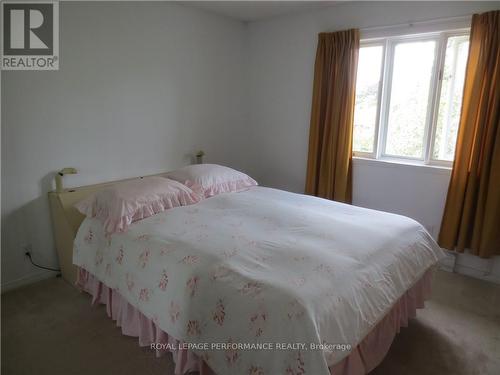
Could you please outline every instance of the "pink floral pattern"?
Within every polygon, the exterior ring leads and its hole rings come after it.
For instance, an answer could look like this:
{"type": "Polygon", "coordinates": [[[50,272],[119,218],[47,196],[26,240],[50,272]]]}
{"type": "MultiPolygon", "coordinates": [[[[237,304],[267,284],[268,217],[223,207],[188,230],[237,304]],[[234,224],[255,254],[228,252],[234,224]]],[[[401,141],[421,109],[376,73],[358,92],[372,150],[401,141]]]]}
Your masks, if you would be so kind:
{"type": "Polygon", "coordinates": [[[160,255],[163,256],[168,255],[174,252],[175,250],[175,248],[170,246],[163,246],[160,250],[160,255]]]}
{"type": "Polygon", "coordinates": [[[148,302],[150,298],[150,294],[149,289],[145,288],[143,288],[140,290],[139,297],[139,301],[146,302],[148,302]]]}
{"type": "Polygon", "coordinates": [[[95,260],[95,265],[98,266],[102,264],[103,262],[103,253],[99,251],[99,252],[96,253],[95,260]]]}
{"type": "Polygon", "coordinates": [[[184,257],[183,257],[181,261],[180,262],[185,264],[188,265],[192,265],[198,262],[199,258],[198,256],[193,255],[189,255],[184,257]]]}
{"type": "Polygon", "coordinates": [[[193,276],[187,281],[186,285],[188,290],[188,294],[192,297],[194,297],[198,287],[199,278],[197,276],[193,276]]]}
{"type": "Polygon", "coordinates": [[[264,369],[263,371],[262,367],[254,366],[252,365],[249,370],[248,373],[248,375],[264,375],[264,369]]]}
{"type": "Polygon", "coordinates": [[[237,249],[233,249],[231,250],[225,250],[222,252],[223,256],[226,260],[231,258],[237,255],[238,251],[237,249]]]}
{"type": "Polygon", "coordinates": [[[150,250],[148,249],[144,249],[141,253],[139,257],[139,264],[141,268],[145,268],[149,261],[151,254],[150,250]]]}
{"type": "Polygon", "coordinates": [[[294,256],[293,259],[298,262],[302,262],[308,259],[308,257],[306,256],[294,256]]]}
{"type": "Polygon", "coordinates": [[[230,339],[226,342],[230,346],[225,350],[225,354],[226,362],[228,366],[229,367],[233,366],[237,361],[238,360],[240,355],[238,350],[237,347],[233,346],[233,341],[234,340],[230,339]]]}
{"type": "Polygon", "coordinates": [[[329,274],[331,274],[333,271],[332,267],[330,265],[326,265],[322,263],[316,267],[315,266],[314,271],[319,272],[325,272],[329,274]]]}
{"type": "Polygon", "coordinates": [[[223,265],[219,265],[216,269],[212,274],[211,279],[214,281],[221,279],[227,278],[231,273],[231,270],[227,267],[223,265]]]}
{"type": "Polygon", "coordinates": [[[267,313],[262,309],[264,308],[260,308],[258,311],[251,315],[250,320],[249,327],[250,325],[250,330],[255,337],[259,337],[263,334],[265,326],[267,315],[267,313]]]}
{"type": "Polygon", "coordinates": [[[199,322],[196,320],[189,320],[187,326],[187,332],[188,336],[199,336],[201,333],[199,322]]]}
{"type": "Polygon", "coordinates": [[[115,259],[115,262],[120,265],[122,265],[123,261],[124,254],[124,250],[123,245],[121,245],[118,251],[118,253],[115,259]]]}
{"type": "Polygon", "coordinates": [[[129,293],[134,289],[135,283],[134,278],[131,274],[127,272],[126,275],[125,280],[126,278],[127,291],[128,289],[129,293]]]}
{"type": "Polygon", "coordinates": [[[288,319],[292,320],[293,319],[299,319],[303,317],[305,313],[304,307],[302,305],[297,299],[292,300],[288,305],[287,314],[288,319]]]}
{"type": "Polygon", "coordinates": [[[298,278],[293,278],[291,281],[292,284],[298,287],[299,287],[303,286],[306,282],[306,278],[304,277],[296,277],[298,278]]]}
{"type": "Polygon", "coordinates": [[[173,301],[172,300],[170,304],[169,313],[170,319],[172,323],[176,323],[179,318],[180,314],[180,306],[176,303],[173,301]]]}
{"type": "Polygon", "coordinates": [[[158,284],[159,289],[163,291],[165,291],[167,287],[169,279],[168,276],[167,271],[164,269],[162,272],[160,280],[158,284]]]}
{"type": "Polygon", "coordinates": [[[292,364],[288,366],[285,372],[286,375],[302,375],[306,374],[305,367],[305,363],[301,352],[299,351],[296,356],[296,358],[295,363],[292,364]]]}
{"type": "Polygon", "coordinates": [[[92,241],[94,237],[94,233],[92,229],[93,228],[89,228],[87,232],[87,233],[84,238],[84,242],[88,244],[92,243],[92,241]]]}
{"type": "Polygon", "coordinates": [[[245,284],[240,288],[240,293],[243,295],[254,297],[258,296],[262,291],[263,287],[261,283],[257,282],[249,282],[245,284]]]}
{"type": "Polygon", "coordinates": [[[262,255],[260,256],[256,256],[254,259],[259,262],[266,263],[268,263],[272,258],[272,256],[268,255],[262,255]]]}
{"type": "Polygon", "coordinates": [[[135,239],[135,241],[149,241],[151,237],[151,235],[149,234],[142,234],[138,235],[135,239]]]}
{"type": "Polygon", "coordinates": [[[214,310],[213,317],[213,321],[220,326],[222,326],[224,322],[225,316],[226,315],[224,305],[222,299],[219,299],[216,305],[215,312],[214,310]]]}

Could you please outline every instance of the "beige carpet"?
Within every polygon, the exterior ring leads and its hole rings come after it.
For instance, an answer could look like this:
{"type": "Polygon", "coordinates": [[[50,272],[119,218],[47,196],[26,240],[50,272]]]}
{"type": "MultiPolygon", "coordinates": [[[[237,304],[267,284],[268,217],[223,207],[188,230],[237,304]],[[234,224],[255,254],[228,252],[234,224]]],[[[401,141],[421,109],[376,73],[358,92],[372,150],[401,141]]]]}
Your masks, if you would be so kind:
{"type": "MultiPolygon", "coordinates": [[[[136,338],[122,336],[121,332],[107,316],[104,307],[91,307],[89,296],[78,291],[60,279],[50,279],[2,295],[1,369],[3,374],[55,375],[62,374],[118,374],[122,375],[173,374],[173,365],[170,357],[157,359],[149,349],[139,347],[136,338]]],[[[436,277],[433,298],[428,302],[425,310],[420,310],[416,319],[397,336],[387,357],[372,374],[381,375],[435,375],[451,374],[458,375],[500,374],[500,286],[454,274],[439,272],[436,277]]]]}

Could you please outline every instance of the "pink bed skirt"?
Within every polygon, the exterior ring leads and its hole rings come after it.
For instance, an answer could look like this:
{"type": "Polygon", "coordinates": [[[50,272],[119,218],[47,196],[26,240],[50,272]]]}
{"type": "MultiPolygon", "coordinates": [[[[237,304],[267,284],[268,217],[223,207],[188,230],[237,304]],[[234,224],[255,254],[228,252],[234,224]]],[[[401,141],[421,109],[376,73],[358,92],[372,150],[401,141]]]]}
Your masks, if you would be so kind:
{"type": "MultiPolygon", "coordinates": [[[[365,375],[379,365],[387,353],[395,336],[399,332],[401,327],[406,327],[410,318],[415,318],[416,310],[424,307],[424,301],[430,297],[432,274],[432,269],[429,269],[414,286],[403,295],[387,314],[351,353],[348,357],[330,368],[331,375],[365,375]]],[[[163,331],[137,309],[131,305],[116,291],[109,288],[84,269],[80,268],[78,274],[77,286],[93,296],[92,303],[105,304],[108,316],[112,318],[121,329],[124,335],[138,337],[140,346],[149,346],[153,343],[165,344],[170,343],[169,347],[179,347],[182,342],[174,338],[163,331]]],[[[191,372],[197,371],[202,375],[216,375],[206,363],[190,350],[171,350],[175,366],[175,375],[181,375],[191,372]]],[[[155,354],[159,357],[166,354],[168,350],[157,350],[155,354]]]]}

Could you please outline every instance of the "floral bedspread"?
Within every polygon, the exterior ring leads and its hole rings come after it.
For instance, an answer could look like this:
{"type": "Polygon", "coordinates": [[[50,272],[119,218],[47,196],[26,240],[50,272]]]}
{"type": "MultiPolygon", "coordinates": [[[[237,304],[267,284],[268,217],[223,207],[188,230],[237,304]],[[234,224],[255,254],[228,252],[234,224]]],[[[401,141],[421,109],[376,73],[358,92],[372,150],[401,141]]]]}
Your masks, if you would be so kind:
{"type": "Polygon", "coordinates": [[[124,298],[171,336],[193,345],[189,348],[200,355],[217,374],[286,375],[329,374],[328,368],[343,359],[379,321],[404,292],[414,284],[426,270],[440,259],[442,251],[421,225],[409,218],[269,188],[253,187],[246,191],[219,195],[190,206],[174,208],[132,224],[127,232],[105,237],[100,223],[95,219],[86,219],[79,228],[74,247],[74,263],[92,273],[109,287],[118,290],[124,298]]]}

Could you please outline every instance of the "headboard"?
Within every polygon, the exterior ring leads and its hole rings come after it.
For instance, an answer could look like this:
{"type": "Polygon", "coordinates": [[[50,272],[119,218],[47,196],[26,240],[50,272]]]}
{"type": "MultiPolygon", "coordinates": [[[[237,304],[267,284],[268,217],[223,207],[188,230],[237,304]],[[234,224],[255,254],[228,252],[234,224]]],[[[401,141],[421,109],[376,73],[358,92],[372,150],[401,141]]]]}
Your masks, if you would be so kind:
{"type": "MultiPolygon", "coordinates": [[[[76,283],[77,269],[72,263],[73,251],[73,243],[79,227],[84,219],[84,216],[73,206],[78,202],[84,199],[93,193],[120,182],[143,178],[142,176],[133,178],[126,179],[79,187],[65,189],[61,192],[52,191],[48,193],[56,248],[58,255],[62,276],[67,281],[72,284],[76,283]]],[[[163,176],[167,173],[159,173],[151,176],[163,176]]]]}

